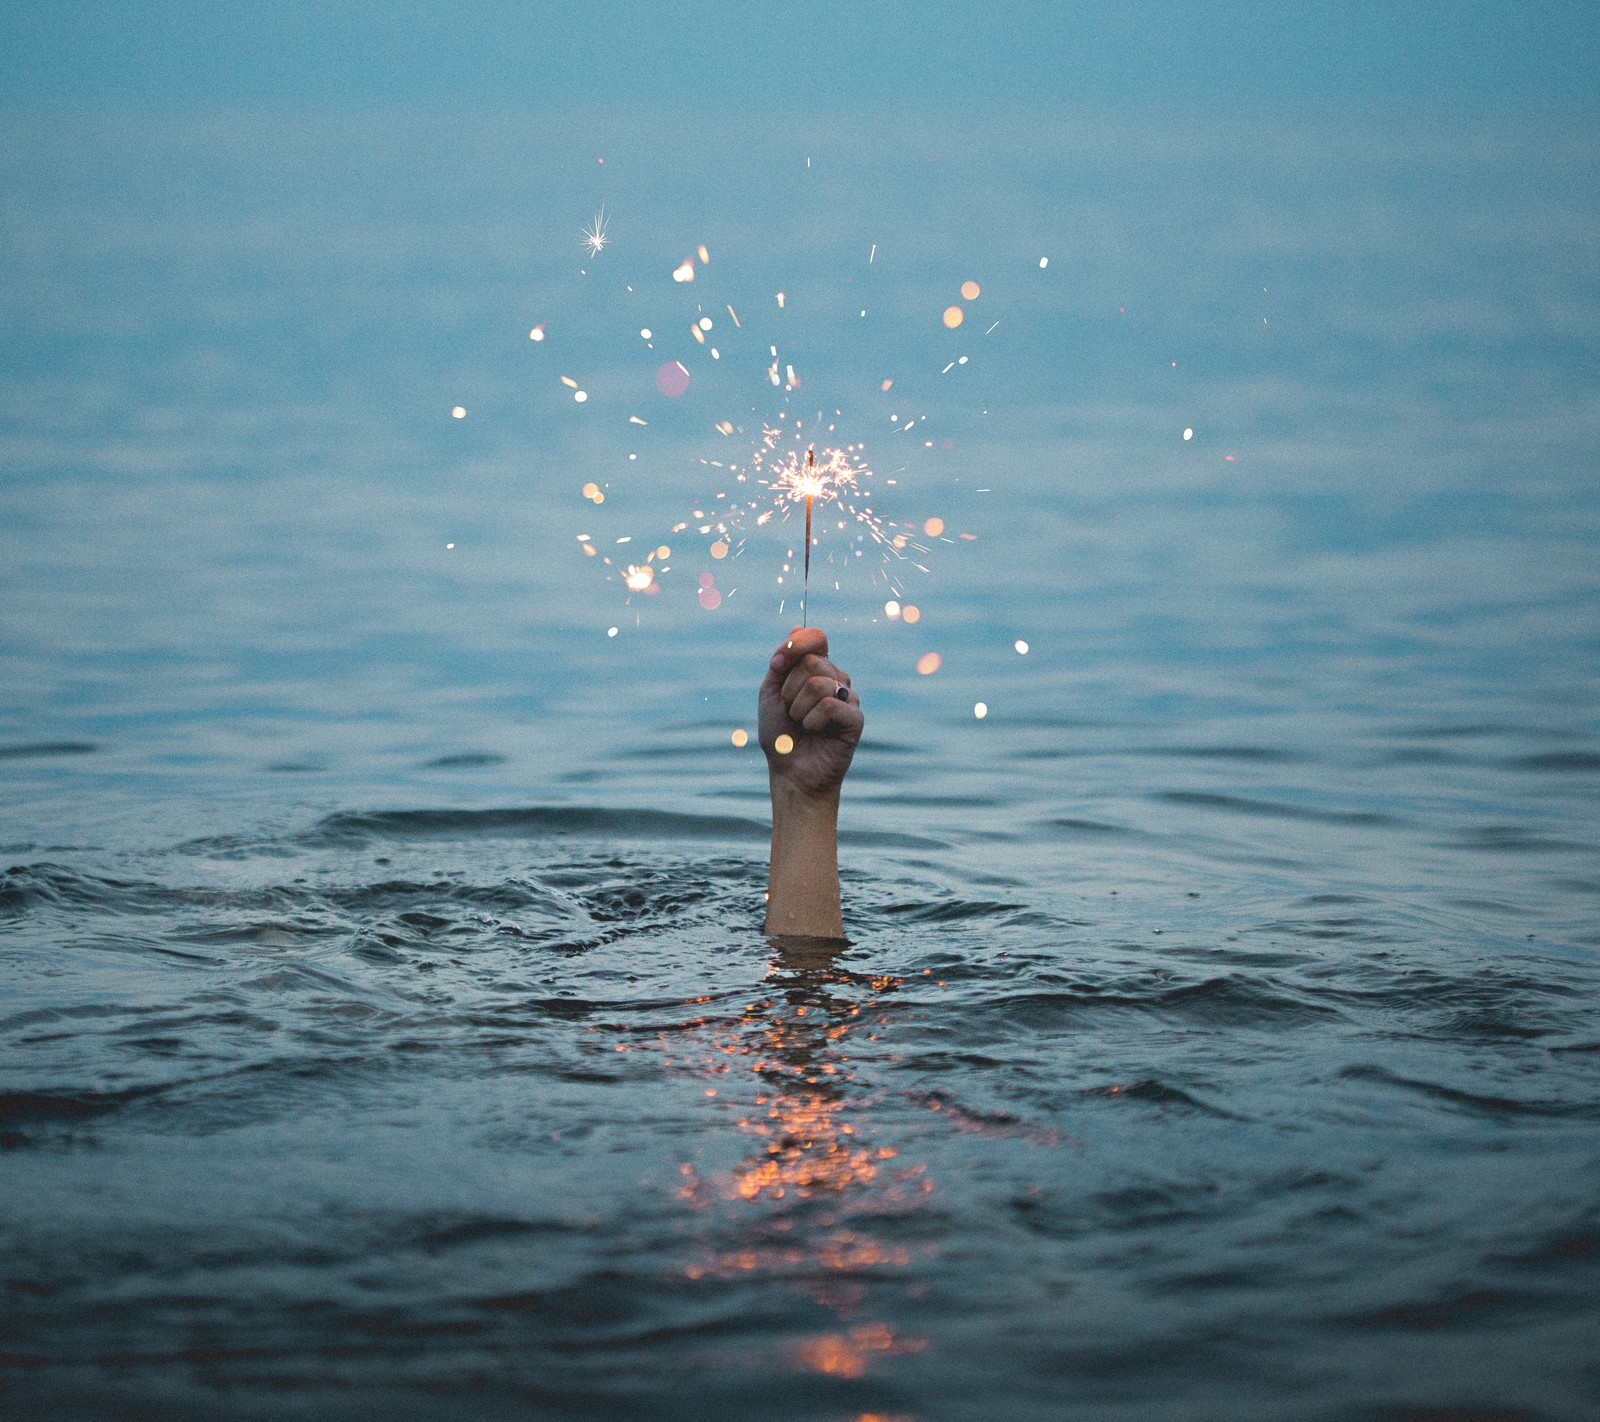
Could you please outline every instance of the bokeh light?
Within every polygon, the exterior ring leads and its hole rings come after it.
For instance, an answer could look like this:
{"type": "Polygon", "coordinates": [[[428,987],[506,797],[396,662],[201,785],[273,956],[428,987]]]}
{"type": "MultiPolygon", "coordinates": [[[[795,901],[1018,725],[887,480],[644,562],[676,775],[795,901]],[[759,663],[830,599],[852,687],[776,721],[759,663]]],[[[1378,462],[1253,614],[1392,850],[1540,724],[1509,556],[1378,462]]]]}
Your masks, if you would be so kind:
{"type": "Polygon", "coordinates": [[[655,381],[658,391],[669,398],[678,398],[684,394],[690,382],[690,372],[678,360],[663,363],[658,368],[655,375],[655,381]]]}
{"type": "Polygon", "coordinates": [[[954,329],[960,326],[964,319],[964,311],[960,306],[952,305],[945,310],[942,317],[943,323],[947,328],[954,329]]]}
{"type": "Polygon", "coordinates": [[[931,675],[938,671],[942,664],[942,656],[936,652],[929,652],[924,654],[917,660],[916,669],[919,674],[925,676],[931,675]]]}

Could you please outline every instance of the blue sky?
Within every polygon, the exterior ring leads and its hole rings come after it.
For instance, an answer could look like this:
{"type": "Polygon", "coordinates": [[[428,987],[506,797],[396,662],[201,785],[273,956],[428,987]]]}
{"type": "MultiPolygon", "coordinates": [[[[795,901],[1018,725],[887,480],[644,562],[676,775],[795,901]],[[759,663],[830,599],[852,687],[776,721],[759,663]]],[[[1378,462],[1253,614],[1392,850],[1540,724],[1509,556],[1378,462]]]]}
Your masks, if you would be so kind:
{"type": "Polygon", "coordinates": [[[1593,111],[1600,80],[1600,6],[1586,0],[1330,0],[1314,5],[1245,0],[992,1],[979,5],[940,0],[884,5],[861,0],[674,0],[611,0],[595,5],[425,0],[252,0],[247,5],[198,0],[5,0],[0,6],[0,93],[14,105],[389,104],[399,102],[556,102],[869,107],[873,105],[1150,103],[1224,107],[1443,104],[1593,111]]]}

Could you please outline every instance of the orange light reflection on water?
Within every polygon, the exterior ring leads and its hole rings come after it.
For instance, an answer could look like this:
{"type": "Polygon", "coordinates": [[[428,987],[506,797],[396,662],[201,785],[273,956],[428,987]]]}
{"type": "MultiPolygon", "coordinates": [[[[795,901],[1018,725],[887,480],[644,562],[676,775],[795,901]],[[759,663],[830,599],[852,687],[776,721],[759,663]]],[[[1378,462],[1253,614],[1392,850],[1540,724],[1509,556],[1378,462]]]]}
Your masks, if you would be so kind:
{"type": "Polygon", "coordinates": [[[698,1075],[715,1074],[718,1094],[706,1104],[732,1112],[735,1129],[750,1141],[750,1150],[730,1169],[705,1176],[689,1161],[680,1165],[679,1199],[710,1215],[724,1215],[714,1232],[737,1242],[711,1251],[683,1271],[691,1281],[786,1275],[799,1292],[836,1314],[845,1326],[789,1344],[787,1359],[806,1371],[842,1378],[859,1378],[883,1359],[920,1352],[928,1340],[899,1334],[886,1322],[857,1319],[872,1284],[881,1284],[886,1273],[911,1268],[918,1250],[873,1236],[871,1219],[916,1210],[934,1189],[923,1164],[901,1162],[895,1147],[871,1140],[870,1099],[856,1089],[849,1037],[863,1022],[871,1032],[880,998],[896,990],[902,980],[891,975],[859,975],[839,965],[837,947],[797,942],[797,947],[778,946],[760,998],[745,1005],[738,1017],[714,1023],[696,1019],[702,1033],[682,1062],[698,1075]],[[827,1202],[826,1216],[794,1213],[827,1202]]]}

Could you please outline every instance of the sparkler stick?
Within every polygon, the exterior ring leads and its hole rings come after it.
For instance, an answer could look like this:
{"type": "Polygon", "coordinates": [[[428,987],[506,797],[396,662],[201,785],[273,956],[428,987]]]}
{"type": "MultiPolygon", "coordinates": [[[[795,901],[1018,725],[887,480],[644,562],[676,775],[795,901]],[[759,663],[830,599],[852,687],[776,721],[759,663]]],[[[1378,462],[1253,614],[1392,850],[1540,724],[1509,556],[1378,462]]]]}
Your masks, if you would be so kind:
{"type": "Polygon", "coordinates": [[[806,612],[809,578],[809,567],[812,532],[812,508],[815,495],[811,487],[814,483],[814,448],[808,448],[807,465],[808,491],[806,495],[806,511],[804,565],[801,618],[801,626],[806,627],[806,612]]]}

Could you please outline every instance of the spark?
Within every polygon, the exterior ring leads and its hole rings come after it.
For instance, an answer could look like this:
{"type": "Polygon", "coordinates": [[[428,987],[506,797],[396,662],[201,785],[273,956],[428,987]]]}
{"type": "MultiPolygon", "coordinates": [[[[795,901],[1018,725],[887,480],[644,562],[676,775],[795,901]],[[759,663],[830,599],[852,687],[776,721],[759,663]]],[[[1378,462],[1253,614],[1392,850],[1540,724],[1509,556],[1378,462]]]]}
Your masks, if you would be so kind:
{"type": "Polygon", "coordinates": [[[582,231],[582,244],[593,256],[598,256],[611,240],[606,231],[607,219],[603,203],[601,207],[596,213],[591,225],[582,231]]]}

